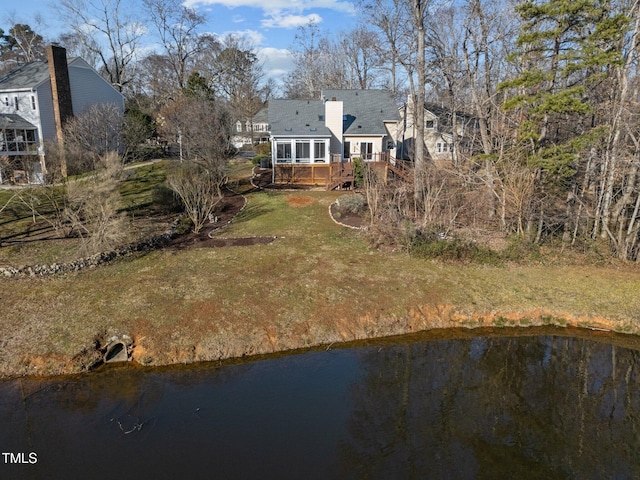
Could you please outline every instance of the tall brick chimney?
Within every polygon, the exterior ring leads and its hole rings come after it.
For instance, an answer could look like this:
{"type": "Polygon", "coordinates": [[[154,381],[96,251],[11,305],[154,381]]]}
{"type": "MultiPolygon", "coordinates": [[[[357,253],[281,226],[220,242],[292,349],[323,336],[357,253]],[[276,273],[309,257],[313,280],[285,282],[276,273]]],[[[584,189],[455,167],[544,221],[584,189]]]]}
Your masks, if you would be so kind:
{"type": "MultiPolygon", "coordinates": [[[[66,121],[73,116],[72,100],[69,76],[66,53],[66,49],[58,46],[50,45],[46,49],[46,53],[51,82],[53,104],[57,138],[61,149],[64,142],[63,127],[66,121]]],[[[61,168],[63,177],[67,176],[66,162],[63,155],[61,168]]]]}

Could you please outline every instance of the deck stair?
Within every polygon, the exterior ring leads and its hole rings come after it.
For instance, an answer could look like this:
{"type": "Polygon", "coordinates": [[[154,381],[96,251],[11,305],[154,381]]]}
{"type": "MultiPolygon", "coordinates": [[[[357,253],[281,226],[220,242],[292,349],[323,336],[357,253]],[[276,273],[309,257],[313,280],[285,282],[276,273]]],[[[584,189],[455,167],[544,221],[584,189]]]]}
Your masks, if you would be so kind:
{"type": "Polygon", "coordinates": [[[402,179],[406,181],[409,180],[412,169],[408,162],[401,160],[395,160],[395,162],[391,162],[390,160],[386,160],[387,166],[389,170],[402,179]]]}
{"type": "Polygon", "coordinates": [[[352,163],[348,162],[342,162],[335,164],[336,168],[332,169],[330,181],[327,184],[327,190],[331,190],[347,188],[353,189],[354,183],[354,175],[352,163]]]}

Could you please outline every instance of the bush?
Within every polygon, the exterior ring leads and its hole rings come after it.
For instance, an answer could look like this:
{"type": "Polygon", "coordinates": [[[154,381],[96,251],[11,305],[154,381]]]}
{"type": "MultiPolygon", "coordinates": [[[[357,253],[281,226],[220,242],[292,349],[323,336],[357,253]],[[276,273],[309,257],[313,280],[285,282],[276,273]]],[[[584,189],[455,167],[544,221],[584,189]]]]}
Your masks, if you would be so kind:
{"type": "Polygon", "coordinates": [[[364,196],[359,194],[354,194],[352,195],[347,195],[340,198],[337,203],[340,209],[346,212],[354,214],[360,214],[364,213],[366,206],[366,201],[364,196]]]}
{"type": "Polygon", "coordinates": [[[541,254],[539,245],[518,236],[515,236],[511,238],[506,247],[502,252],[502,256],[504,260],[513,262],[532,261],[539,261],[541,258],[541,254]]]}
{"type": "Polygon", "coordinates": [[[186,215],[184,215],[179,218],[178,224],[176,226],[175,233],[178,235],[183,235],[190,232],[193,228],[194,225],[192,220],[186,215]]]}
{"type": "Polygon", "coordinates": [[[352,158],[354,180],[354,184],[355,188],[362,188],[364,184],[365,163],[364,163],[363,159],[359,157],[352,158]]]}
{"type": "Polygon", "coordinates": [[[256,145],[255,144],[254,150],[258,156],[263,156],[270,157],[271,155],[271,144],[270,142],[266,142],[264,143],[260,143],[256,145]]]}
{"type": "Polygon", "coordinates": [[[431,232],[418,232],[414,238],[410,248],[410,253],[420,257],[441,260],[449,262],[475,263],[484,264],[497,264],[501,262],[501,258],[500,254],[486,247],[481,247],[470,241],[458,238],[447,238],[442,233],[430,231],[431,232]]]}
{"type": "Polygon", "coordinates": [[[152,200],[155,207],[164,212],[171,213],[177,213],[182,211],[184,207],[178,196],[165,184],[159,184],[154,187],[152,193],[152,200]]]}

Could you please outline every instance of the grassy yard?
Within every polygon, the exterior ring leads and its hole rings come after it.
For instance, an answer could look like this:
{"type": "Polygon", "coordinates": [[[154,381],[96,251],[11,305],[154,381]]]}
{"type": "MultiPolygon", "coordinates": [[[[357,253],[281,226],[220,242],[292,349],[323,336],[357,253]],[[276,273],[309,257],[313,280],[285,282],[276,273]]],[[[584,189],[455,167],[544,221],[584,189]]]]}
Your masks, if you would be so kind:
{"type": "MultiPolygon", "coordinates": [[[[135,340],[134,357],[139,363],[155,365],[235,357],[417,331],[431,328],[560,324],[612,329],[630,333],[640,333],[640,270],[635,266],[607,267],[538,265],[506,267],[448,265],[411,257],[405,253],[371,249],[363,233],[335,225],[328,215],[329,206],[341,192],[278,192],[254,191],[247,194],[248,205],[231,224],[216,234],[225,237],[276,236],[276,240],[268,245],[181,250],[161,250],[73,275],[39,279],[0,280],[0,375],[45,374],[79,371],[88,363],[97,343],[115,334],[129,334],[135,340]]],[[[246,173],[244,165],[236,165],[238,178],[246,173]]]]}

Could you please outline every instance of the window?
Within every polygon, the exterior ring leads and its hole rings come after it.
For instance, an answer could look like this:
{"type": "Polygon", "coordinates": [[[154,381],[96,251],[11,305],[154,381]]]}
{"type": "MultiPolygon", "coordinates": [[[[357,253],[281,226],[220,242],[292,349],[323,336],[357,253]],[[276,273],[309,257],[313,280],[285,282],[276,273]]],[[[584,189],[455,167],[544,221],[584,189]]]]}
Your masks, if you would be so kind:
{"type": "Polygon", "coordinates": [[[310,154],[310,141],[296,141],[296,163],[310,163],[311,159],[310,154]]]}
{"type": "Polygon", "coordinates": [[[4,105],[8,107],[9,105],[9,97],[5,97],[4,100],[4,105]]]}
{"type": "Polygon", "coordinates": [[[317,142],[315,143],[314,144],[314,161],[319,162],[317,161],[324,162],[325,160],[326,146],[325,142],[317,142]]]}
{"type": "Polygon", "coordinates": [[[393,140],[387,140],[386,145],[386,150],[391,150],[395,148],[395,145],[393,140]]]}
{"type": "Polygon", "coordinates": [[[237,121],[236,126],[236,131],[238,132],[242,132],[242,123],[239,121],[237,121]]]}
{"type": "Polygon", "coordinates": [[[0,132],[0,151],[23,152],[35,151],[37,147],[36,144],[36,130],[14,129],[7,129],[0,132]]]}
{"type": "Polygon", "coordinates": [[[15,97],[14,98],[15,106],[15,110],[18,111],[19,109],[19,100],[17,96],[15,97]]]}
{"type": "Polygon", "coordinates": [[[34,94],[33,96],[32,94],[31,99],[32,110],[36,110],[36,100],[34,94]]]}
{"type": "Polygon", "coordinates": [[[350,158],[350,149],[351,149],[349,141],[345,141],[343,147],[343,158],[347,159],[350,158]]]}
{"type": "Polygon", "coordinates": [[[432,120],[426,120],[425,123],[425,128],[429,129],[433,129],[434,127],[434,121],[432,120]]]}
{"type": "Polygon", "coordinates": [[[364,160],[372,160],[373,156],[373,143],[369,142],[361,142],[360,146],[360,150],[361,156],[364,160]]]}
{"type": "Polygon", "coordinates": [[[442,153],[442,144],[441,142],[437,142],[436,145],[436,152],[438,153],[442,153]]]}
{"type": "Polygon", "coordinates": [[[282,163],[286,163],[291,161],[291,142],[276,142],[276,161],[282,163]]]}

